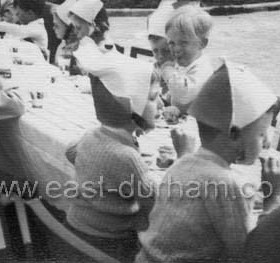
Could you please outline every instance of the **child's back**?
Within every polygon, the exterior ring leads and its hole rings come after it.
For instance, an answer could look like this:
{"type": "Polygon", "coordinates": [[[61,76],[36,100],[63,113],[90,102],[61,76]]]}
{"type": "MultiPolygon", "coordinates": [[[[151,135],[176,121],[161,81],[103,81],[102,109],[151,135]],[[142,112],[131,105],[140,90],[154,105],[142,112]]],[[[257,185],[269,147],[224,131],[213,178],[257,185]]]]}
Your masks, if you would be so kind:
{"type": "Polygon", "coordinates": [[[242,196],[239,178],[235,173],[222,158],[212,152],[202,148],[195,155],[185,155],[169,170],[161,187],[161,191],[156,201],[155,206],[150,216],[150,226],[148,231],[140,234],[140,240],[143,246],[142,250],[138,257],[138,262],[216,262],[220,257],[225,248],[231,248],[233,253],[240,252],[245,241],[248,229],[253,228],[255,219],[251,212],[253,204],[250,199],[246,199],[242,196]],[[237,233],[234,235],[227,233],[237,233]],[[251,222],[252,226],[248,227],[251,222]]]}
{"type": "Polygon", "coordinates": [[[225,61],[206,83],[197,97],[191,105],[188,113],[197,119],[202,146],[194,155],[185,155],[175,163],[167,173],[163,184],[159,187],[160,191],[157,196],[154,208],[149,216],[150,224],[148,231],[139,235],[142,248],[136,262],[219,262],[225,262],[225,258],[235,260],[240,259],[247,235],[256,225],[257,219],[253,212],[254,199],[256,192],[248,192],[247,186],[254,188],[255,182],[250,176],[245,181],[246,175],[236,169],[231,169],[230,165],[237,162],[250,165],[255,162],[267,141],[268,129],[273,116],[272,112],[276,97],[259,81],[249,72],[243,68],[225,61]],[[260,92],[263,96],[259,96],[260,92]]]}

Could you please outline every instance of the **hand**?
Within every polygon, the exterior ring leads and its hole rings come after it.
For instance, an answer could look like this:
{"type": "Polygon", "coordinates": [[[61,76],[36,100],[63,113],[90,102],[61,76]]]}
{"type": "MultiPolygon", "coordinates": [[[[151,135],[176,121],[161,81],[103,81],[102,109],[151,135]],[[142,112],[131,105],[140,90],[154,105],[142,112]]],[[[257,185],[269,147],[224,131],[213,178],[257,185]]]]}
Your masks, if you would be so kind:
{"type": "Polygon", "coordinates": [[[192,136],[187,134],[180,128],[176,128],[171,130],[171,136],[174,147],[177,153],[178,158],[179,158],[186,153],[193,153],[195,150],[196,142],[196,138],[192,136]]]}
{"type": "Polygon", "coordinates": [[[181,74],[177,72],[173,72],[169,77],[167,82],[168,88],[171,92],[174,90],[181,90],[186,88],[186,82],[185,77],[181,74]]]}
{"type": "Polygon", "coordinates": [[[279,158],[271,157],[267,159],[261,159],[262,167],[262,186],[265,198],[264,203],[265,210],[272,209],[270,208],[276,205],[278,205],[277,200],[280,195],[280,162],[279,158]]]}

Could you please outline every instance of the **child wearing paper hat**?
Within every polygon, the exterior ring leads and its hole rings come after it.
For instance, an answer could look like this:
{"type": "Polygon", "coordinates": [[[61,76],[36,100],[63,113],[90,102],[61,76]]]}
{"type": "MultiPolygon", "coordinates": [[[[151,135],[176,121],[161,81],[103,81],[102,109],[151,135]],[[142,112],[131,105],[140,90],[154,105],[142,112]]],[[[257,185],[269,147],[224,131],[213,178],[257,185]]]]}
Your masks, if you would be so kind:
{"type": "Polygon", "coordinates": [[[235,262],[242,257],[243,248],[247,234],[256,226],[256,217],[252,212],[252,194],[247,195],[244,188],[248,183],[244,174],[240,175],[237,171],[231,168],[229,164],[240,161],[249,165],[256,160],[267,139],[267,131],[272,119],[274,105],[277,99],[275,95],[248,70],[225,61],[206,83],[199,94],[190,107],[189,113],[197,119],[202,143],[202,147],[193,155],[185,155],[176,162],[167,173],[164,178],[160,193],[157,195],[154,207],[149,217],[150,223],[147,231],[140,234],[141,250],[135,262],[229,262],[235,262]]]}
{"type": "Polygon", "coordinates": [[[54,24],[53,28],[56,35],[58,39],[62,39],[61,43],[58,47],[56,51],[55,58],[55,64],[59,65],[59,58],[62,57],[72,57],[72,53],[78,46],[78,40],[74,32],[74,29],[69,18],[69,11],[72,5],[73,5],[78,1],[76,0],[66,0],[64,3],[56,7],[55,11],[53,13],[53,24],[54,24]]]}
{"type": "Polygon", "coordinates": [[[82,40],[85,36],[89,36],[98,44],[106,38],[109,28],[109,23],[107,13],[103,3],[99,0],[82,0],[84,1],[79,1],[70,8],[70,19],[75,28],[78,39],[82,40]]]}
{"type": "Polygon", "coordinates": [[[143,161],[139,152],[136,139],[133,135],[136,129],[153,129],[157,105],[158,88],[153,86],[152,65],[125,56],[114,50],[105,53],[101,52],[95,42],[92,39],[88,46],[82,46],[74,53],[80,66],[89,73],[92,81],[92,91],[97,118],[101,123],[101,127],[90,131],[81,139],[76,148],[77,154],[75,160],[76,178],[79,183],[90,181],[95,183],[92,187],[97,193],[90,199],[86,197],[87,189],[81,189],[81,194],[78,200],[72,200],[67,216],[68,224],[82,235],[86,235],[89,242],[121,262],[133,262],[134,257],[138,250],[137,241],[138,243],[137,232],[147,229],[148,221],[148,216],[153,204],[153,191],[149,184],[147,177],[148,168],[143,161]],[[103,180],[103,199],[97,182],[103,180]],[[109,191],[116,188],[116,191],[109,191]]]}

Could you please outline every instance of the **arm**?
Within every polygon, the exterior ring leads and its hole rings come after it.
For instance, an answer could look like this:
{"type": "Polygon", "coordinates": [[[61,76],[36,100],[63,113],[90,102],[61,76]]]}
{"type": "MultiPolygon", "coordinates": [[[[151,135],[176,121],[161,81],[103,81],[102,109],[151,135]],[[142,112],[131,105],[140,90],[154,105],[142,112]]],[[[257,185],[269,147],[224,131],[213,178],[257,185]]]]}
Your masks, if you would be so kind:
{"type": "Polygon", "coordinates": [[[250,198],[245,198],[241,188],[233,182],[226,182],[226,188],[220,185],[217,198],[215,191],[209,192],[209,195],[206,197],[205,204],[207,212],[219,239],[221,240],[224,248],[223,255],[230,262],[237,262],[241,259],[247,235],[256,225],[256,219],[252,213],[253,207],[253,203],[250,198]]]}
{"type": "Polygon", "coordinates": [[[264,196],[264,215],[269,214],[274,210],[280,207],[280,160],[274,157],[272,159],[272,157],[265,160],[261,158],[262,166],[262,185],[264,196]]]}
{"type": "Polygon", "coordinates": [[[21,98],[17,93],[17,92],[13,90],[5,91],[1,90],[0,93],[0,120],[3,119],[13,118],[21,116],[24,112],[24,106],[23,102],[21,98]]]}
{"type": "Polygon", "coordinates": [[[24,25],[20,25],[4,22],[0,22],[0,32],[5,32],[17,37],[21,38],[19,39],[32,38],[40,38],[40,37],[42,34],[40,28],[35,25],[31,24],[24,25]]]}
{"type": "Polygon", "coordinates": [[[183,113],[186,109],[188,104],[192,102],[199,92],[201,88],[205,81],[209,78],[213,71],[210,65],[206,63],[199,63],[194,65],[186,72],[179,72],[175,73],[169,78],[168,82],[168,87],[170,91],[171,97],[171,104],[177,106],[183,113]]]}
{"type": "Polygon", "coordinates": [[[197,145],[197,138],[192,134],[185,131],[181,128],[176,128],[178,129],[172,129],[171,132],[171,136],[173,144],[177,154],[177,158],[181,158],[184,154],[189,153],[193,153],[196,151],[197,145]]]}
{"type": "Polygon", "coordinates": [[[153,207],[155,199],[155,194],[152,182],[148,180],[148,168],[142,159],[140,155],[135,153],[130,155],[130,166],[133,172],[135,181],[134,182],[135,190],[134,188],[135,197],[138,201],[140,208],[139,213],[141,220],[138,220],[137,225],[137,230],[145,230],[148,226],[148,217],[153,207]]]}

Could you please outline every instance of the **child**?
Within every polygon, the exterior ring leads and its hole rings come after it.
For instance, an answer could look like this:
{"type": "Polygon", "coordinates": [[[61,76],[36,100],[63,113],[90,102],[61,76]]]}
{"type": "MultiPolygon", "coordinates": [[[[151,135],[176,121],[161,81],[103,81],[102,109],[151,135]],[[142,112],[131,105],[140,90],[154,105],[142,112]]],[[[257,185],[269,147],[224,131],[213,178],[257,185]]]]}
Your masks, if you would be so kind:
{"type": "Polygon", "coordinates": [[[198,7],[190,6],[186,6],[178,9],[174,12],[170,20],[167,22],[165,30],[171,52],[174,56],[176,61],[175,67],[177,71],[167,80],[171,96],[171,104],[179,108],[182,113],[185,114],[189,105],[195,98],[204,82],[210,77],[213,72],[213,69],[209,59],[203,52],[207,45],[209,40],[209,34],[212,27],[212,19],[207,13],[198,7]]]}
{"type": "Polygon", "coordinates": [[[159,7],[148,19],[148,39],[156,62],[155,62],[154,66],[157,73],[160,84],[162,88],[162,98],[165,106],[170,106],[170,96],[167,85],[166,81],[168,80],[170,74],[173,74],[174,70],[174,59],[170,52],[167,40],[165,34],[165,25],[171,16],[174,10],[172,4],[168,2],[159,6],[159,7]]]}
{"type": "Polygon", "coordinates": [[[16,21],[15,15],[15,11],[13,5],[13,0],[3,0],[5,1],[0,1],[0,21],[4,21],[10,23],[15,23],[16,21]]]}
{"type": "Polygon", "coordinates": [[[5,22],[0,22],[0,32],[5,32],[18,38],[22,39],[29,40],[39,46],[43,52],[47,52],[48,43],[48,39],[46,30],[44,26],[44,20],[40,17],[42,17],[42,13],[44,9],[45,4],[45,0],[14,0],[14,5],[18,19],[21,25],[7,23],[5,22]]]}
{"type": "Polygon", "coordinates": [[[74,32],[74,29],[69,18],[69,11],[71,7],[78,0],[68,0],[63,3],[64,4],[59,5],[53,13],[53,17],[54,31],[58,39],[63,39],[62,43],[58,46],[56,53],[55,60],[55,64],[59,65],[58,64],[59,57],[67,57],[71,58],[72,56],[73,51],[77,49],[78,45],[78,41],[76,36],[74,32]]]}
{"type": "Polygon", "coordinates": [[[233,64],[225,62],[221,66],[206,83],[199,94],[190,107],[188,112],[197,119],[202,146],[195,154],[182,156],[171,168],[167,173],[157,195],[155,205],[149,217],[150,223],[148,230],[140,234],[142,249],[135,262],[224,262],[228,259],[236,260],[241,256],[246,237],[249,231],[255,227],[256,220],[252,213],[252,194],[248,195],[244,188],[247,184],[245,178],[229,167],[231,163],[237,162],[245,164],[250,164],[254,163],[267,139],[267,131],[272,119],[273,111],[273,106],[277,99],[269,90],[248,71],[233,64]]]}
{"type": "Polygon", "coordinates": [[[88,132],[77,145],[77,155],[74,161],[75,165],[77,180],[80,185],[85,182],[95,182],[84,194],[81,187],[81,195],[71,203],[67,216],[67,220],[71,228],[79,235],[98,248],[123,262],[132,262],[137,251],[137,232],[147,228],[148,214],[153,204],[153,196],[146,177],[147,169],[138,150],[137,142],[133,135],[136,129],[142,129],[146,131],[153,128],[157,105],[158,87],[151,85],[152,68],[150,64],[124,56],[113,50],[103,54],[91,39],[91,44],[85,49],[78,49],[74,54],[82,68],[87,72],[100,78],[100,80],[95,78],[91,75],[93,96],[97,119],[101,122],[101,127],[88,132]],[[89,194],[96,190],[96,195],[91,198],[86,198],[85,194],[89,194]],[[101,191],[97,181],[104,180],[101,191]],[[123,194],[120,186],[125,183],[123,194]],[[146,198],[142,198],[139,193],[139,189],[146,198]],[[114,192],[109,189],[116,189],[114,192]],[[129,182],[130,186],[124,182],[129,182]]]}
{"type": "Polygon", "coordinates": [[[107,14],[102,2],[99,0],[86,0],[82,1],[77,1],[70,9],[70,19],[76,31],[77,38],[80,40],[84,39],[85,36],[91,37],[99,46],[106,39],[109,37],[107,36],[109,29],[109,23],[107,14]]]}

